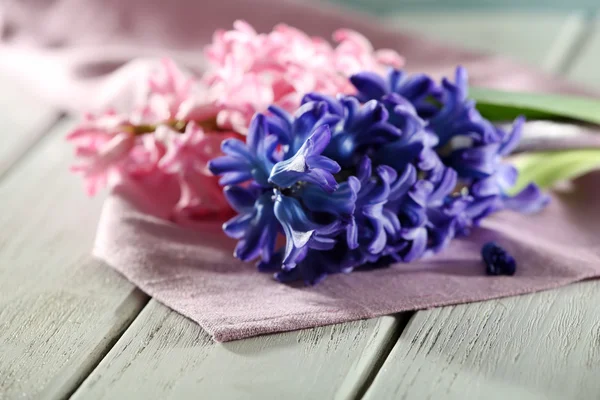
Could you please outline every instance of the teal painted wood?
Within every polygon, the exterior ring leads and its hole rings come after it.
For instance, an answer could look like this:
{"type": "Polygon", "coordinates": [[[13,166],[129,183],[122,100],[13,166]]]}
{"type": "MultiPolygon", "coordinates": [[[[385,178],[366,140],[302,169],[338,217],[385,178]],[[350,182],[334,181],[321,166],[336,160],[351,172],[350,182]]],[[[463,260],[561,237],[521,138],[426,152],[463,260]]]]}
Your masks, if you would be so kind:
{"type": "Polygon", "coordinates": [[[491,12],[510,9],[519,10],[550,10],[571,11],[580,9],[591,10],[597,9],[598,5],[597,0],[575,0],[566,2],[562,0],[505,0],[501,1],[495,0],[327,0],[330,2],[374,14],[384,14],[395,11],[443,11],[448,12],[470,10],[485,10],[491,12]]]}
{"type": "Polygon", "coordinates": [[[566,13],[562,12],[506,11],[494,12],[469,10],[459,13],[450,13],[441,11],[429,12],[398,12],[385,17],[386,25],[391,28],[414,33],[439,41],[480,52],[498,54],[540,68],[549,72],[558,72],[562,65],[561,62],[567,52],[578,40],[587,23],[587,18],[579,12],[566,13]]]}
{"type": "Polygon", "coordinates": [[[88,199],[83,193],[81,180],[68,172],[71,149],[64,141],[65,134],[73,125],[71,120],[59,124],[16,164],[14,168],[0,180],[0,227],[0,354],[0,399],[63,399],[72,393],[104,355],[147,301],[147,297],[114,271],[91,257],[90,252],[103,198],[88,199]]]}
{"type": "Polygon", "coordinates": [[[216,343],[196,324],[153,300],[142,312],[115,346],[73,396],[72,400],[113,399],[129,399],[133,400],[162,399],[192,400],[200,398],[225,400],[242,399],[307,399],[353,399],[359,397],[370,381],[372,373],[387,354],[400,328],[398,320],[388,317],[264,336],[226,343],[216,343]]]}
{"type": "Polygon", "coordinates": [[[594,20],[586,38],[581,44],[576,58],[571,63],[566,73],[569,79],[587,86],[596,90],[600,94],[600,17],[594,20]]]}
{"type": "Polygon", "coordinates": [[[600,307],[600,281],[591,281],[572,285],[559,289],[529,295],[418,312],[410,321],[365,396],[365,400],[485,399],[496,400],[512,399],[535,400],[600,399],[600,307]]]}
{"type": "Polygon", "coordinates": [[[56,110],[39,100],[7,76],[0,75],[0,137],[2,141],[0,145],[0,177],[25,153],[33,146],[49,126],[56,121],[58,114],[56,110]]]}

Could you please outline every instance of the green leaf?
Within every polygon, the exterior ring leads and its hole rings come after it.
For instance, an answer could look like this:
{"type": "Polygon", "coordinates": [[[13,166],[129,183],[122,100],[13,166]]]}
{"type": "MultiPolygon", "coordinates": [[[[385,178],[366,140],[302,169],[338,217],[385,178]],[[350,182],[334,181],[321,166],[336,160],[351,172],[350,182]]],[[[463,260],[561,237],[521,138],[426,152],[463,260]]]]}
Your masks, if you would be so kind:
{"type": "Polygon", "coordinates": [[[532,181],[537,184],[542,188],[548,188],[561,181],[573,179],[593,170],[600,169],[600,150],[596,149],[585,149],[581,150],[560,151],[537,153],[527,153],[520,155],[513,160],[513,164],[519,171],[519,177],[515,186],[510,192],[516,193],[532,181]]]}
{"type": "Polygon", "coordinates": [[[550,94],[537,94],[521,92],[507,92],[484,88],[472,87],[468,96],[477,101],[477,108],[484,117],[492,121],[509,121],[522,114],[529,119],[573,120],[600,125],[600,101],[591,98],[567,96],[550,94]]]}

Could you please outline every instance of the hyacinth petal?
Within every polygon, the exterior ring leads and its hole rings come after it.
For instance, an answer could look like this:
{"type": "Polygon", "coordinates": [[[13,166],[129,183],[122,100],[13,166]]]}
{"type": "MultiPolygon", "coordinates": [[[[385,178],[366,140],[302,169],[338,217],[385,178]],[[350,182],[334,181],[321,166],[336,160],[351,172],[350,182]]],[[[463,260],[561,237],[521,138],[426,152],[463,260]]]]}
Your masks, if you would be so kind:
{"type": "Polygon", "coordinates": [[[252,179],[253,175],[251,171],[238,171],[240,172],[234,171],[236,172],[229,172],[222,175],[219,181],[219,185],[225,186],[238,184],[246,182],[252,179]]]}
{"type": "Polygon", "coordinates": [[[250,190],[239,186],[229,186],[224,189],[224,194],[226,199],[233,209],[238,212],[244,212],[249,209],[253,207],[257,197],[253,195],[250,190]]]}
{"type": "Polygon", "coordinates": [[[243,236],[235,249],[234,255],[238,258],[244,261],[249,261],[258,257],[261,253],[264,247],[274,248],[274,244],[276,239],[276,230],[274,227],[276,220],[273,209],[273,201],[270,193],[264,193],[255,201],[255,206],[250,213],[252,216],[249,222],[243,236]]]}
{"type": "Polygon", "coordinates": [[[321,104],[324,103],[329,113],[336,115],[343,115],[344,110],[342,106],[339,101],[330,96],[318,93],[312,92],[314,93],[309,93],[303,96],[302,100],[302,104],[310,102],[316,102],[321,104]]]}
{"type": "Polygon", "coordinates": [[[237,172],[247,170],[251,165],[250,161],[241,157],[227,156],[222,156],[212,160],[208,163],[208,167],[211,172],[215,175],[221,175],[230,172],[237,172]]]}
{"type": "Polygon", "coordinates": [[[293,124],[293,131],[296,133],[293,141],[293,145],[290,149],[290,152],[297,152],[314,130],[318,122],[324,115],[327,108],[324,102],[313,102],[307,103],[301,106],[296,113],[296,117],[293,124]]]}
{"type": "Polygon", "coordinates": [[[362,96],[361,100],[365,100],[378,99],[385,95],[389,90],[386,82],[384,78],[377,74],[372,72],[360,72],[362,73],[355,74],[350,77],[350,81],[356,88],[362,96]]]}
{"type": "Polygon", "coordinates": [[[413,201],[417,204],[422,207],[426,206],[429,198],[434,191],[434,187],[433,183],[425,180],[418,180],[415,184],[411,189],[408,194],[413,201]]]}
{"type": "Polygon", "coordinates": [[[246,231],[255,215],[251,214],[241,214],[234,217],[225,223],[223,225],[223,230],[229,237],[237,239],[242,239],[245,235],[246,231]]]}
{"type": "Polygon", "coordinates": [[[359,247],[358,239],[358,227],[356,223],[356,221],[354,217],[352,217],[346,231],[346,238],[347,244],[349,249],[353,250],[359,247]]]}
{"type": "Polygon", "coordinates": [[[282,188],[288,188],[300,181],[312,182],[328,192],[332,192],[338,187],[332,173],[337,173],[340,169],[339,165],[332,160],[328,161],[320,154],[325,148],[330,141],[331,135],[329,128],[325,125],[317,128],[301,147],[295,155],[288,159],[277,163],[273,168],[268,181],[282,188]],[[314,162],[315,167],[311,168],[310,161],[314,162]]]}
{"type": "Polygon", "coordinates": [[[497,166],[499,145],[493,142],[492,144],[476,147],[467,148],[455,151],[452,154],[448,159],[448,163],[458,172],[459,176],[466,178],[484,178],[493,174],[497,166]]]}
{"type": "Polygon", "coordinates": [[[427,244],[427,231],[424,227],[417,230],[417,231],[412,241],[410,249],[403,257],[403,262],[410,262],[415,260],[421,257],[425,251],[427,244]]]}
{"type": "Polygon", "coordinates": [[[289,268],[293,268],[300,258],[306,254],[305,251],[311,238],[315,232],[317,226],[309,220],[300,203],[295,199],[284,195],[278,194],[275,201],[274,212],[283,229],[286,236],[286,247],[283,265],[289,268]]]}
{"type": "Polygon", "coordinates": [[[454,169],[450,168],[445,168],[441,181],[437,185],[437,186],[434,190],[429,196],[429,200],[430,204],[434,204],[440,202],[453,191],[456,185],[457,181],[458,174],[454,169]]]}
{"type": "Polygon", "coordinates": [[[504,164],[497,168],[497,171],[494,176],[497,185],[501,191],[506,191],[513,187],[516,184],[519,174],[518,170],[512,165],[508,164],[504,164]]]}
{"type": "Polygon", "coordinates": [[[253,157],[245,143],[238,139],[231,138],[224,140],[221,144],[221,150],[226,154],[232,156],[237,156],[241,158],[250,159],[254,158],[253,157]]]}
{"type": "Polygon", "coordinates": [[[473,183],[470,189],[470,193],[474,196],[478,198],[492,196],[497,195],[501,193],[500,187],[498,184],[495,176],[491,176],[477,181],[473,183]]]}
{"type": "Polygon", "coordinates": [[[383,223],[384,218],[382,213],[383,209],[383,204],[366,205],[362,211],[365,216],[369,218],[370,225],[373,231],[371,240],[367,248],[368,252],[372,254],[378,254],[384,249],[387,238],[384,228],[383,223]]]}
{"type": "Polygon", "coordinates": [[[307,208],[314,212],[327,212],[337,216],[350,215],[354,212],[358,189],[357,191],[356,187],[347,182],[343,182],[334,193],[327,192],[316,186],[308,185],[302,189],[301,197],[303,202],[307,208]]]}
{"type": "Polygon", "coordinates": [[[256,114],[252,120],[250,125],[248,129],[247,141],[247,145],[249,150],[256,154],[259,146],[266,136],[268,131],[266,117],[262,114],[256,114]]]}
{"type": "Polygon", "coordinates": [[[333,174],[340,172],[341,168],[339,164],[333,160],[329,158],[324,156],[319,155],[317,156],[310,156],[306,158],[306,163],[310,169],[320,169],[324,170],[333,174]]]}
{"type": "Polygon", "coordinates": [[[416,168],[412,165],[409,164],[404,170],[403,172],[390,187],[390,195],[388,200],[393,202],[399,199],[407,193],[409,189],[413,186],[417,179],[417,175],[416,168]]]}
{"type": "Polygon", "coordinates": [[[508,135],[508,139],[503,142],[499,150],[499,155],[506,156],[510,154],[517,146],[522,136],[522,130],[525,123],[525,118],[521,116],[516,119],[513,123],[511,131],[508,135]]]}
{"type": "Polygon", "coordinates": [[[520,192],[514,196],[506,198],[503,201],[506,208],[524,213],[534,213],[539,211],[547,205],[550,200],[549,196],[541,191],[535,184],[530,184],[520,192]]]}

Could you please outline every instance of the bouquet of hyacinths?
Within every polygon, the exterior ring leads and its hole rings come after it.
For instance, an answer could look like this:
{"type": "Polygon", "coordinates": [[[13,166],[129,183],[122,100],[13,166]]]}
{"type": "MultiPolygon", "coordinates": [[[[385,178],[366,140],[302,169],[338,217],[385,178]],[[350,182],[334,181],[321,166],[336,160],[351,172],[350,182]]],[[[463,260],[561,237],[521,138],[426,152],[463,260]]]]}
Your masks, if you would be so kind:
{"type": "Polygon", "coordinates": [[[477,112],[474,101],[468,99],[466,70],[458,67],[454,83],[445,79],[440,86],[425,75],[408,76],[399,70],[392,70],[385,78],[374,73],[359,73],[349,78],[357,90],[356,95],[327,96],[319,93],[306,94],[293,115],[273,105],[267,114],[256,114],[250,127],[246,143],[236,139],[225,140],[221,148],[226,155],[209,162],[209,168],[214,174],[222,176],[220,183],[225,186],[225,196],[238,215],[223,225],[225,234],[240,240],[234,254],[242,260],[260,259],[259,270],[276,272],[277,280],[286,281],[301,279],[312,284],[332,273],[349,272],[358,267],[388,265],[395,262],[410,262],[443,249],[455,237],[468,235],[472,227],[490,214],[505,209],[528,213],[540,210],[549,200],[533,183],[511,197],[508,192],[516,183],[518,171],[503,159],[518,145],[523,118],[517,119],[509,132],[496,127],[477,112]],[[278,249],[276,245],[279,233],[284,232],[286,244],[278,249]]]}
{"type": "MultiPolygon", "coordinates": [[[[467,236],[485,218],[503,209],[529,214],[541,210],[550,199],[532,180],[531,164],[525,155],[512,164],[507,158],[519,145],[525,120],[520,114],[546,118],[565,117],[597,122],[595,115],[581,110],[586,101],[575,99],[561,100],[562,107],[544,97],[477,91],[481,113],[469,94],[466,70],[458,66],[454,79],[438,82],[424,74],[410,75],[400,69],[404,60],[392,50],[375,50],[359,33],[343,30],[336,32],[337,47],[286,26],[278,26],[268,34],[258,34],[245,23],[237,22],[233,31],[217,32],[206,53],[210,68],[199,79],[185,75],[170,61],[164,61],[160,72],[149,79],[146,102],[123,114],[112,111],[98,117],[91,116],[69,136],[83,162],[73,168],[85,176],[90,194],[103,185],[134,185],[147,193],[153,214],[178,222],[233,217],[223,224],[224,233],[238,241],[234,256],[245,261],[257,261],[259,271],[272,273],[281,282],[300,280],[313,285],[330,274],[410,262],[443,250],[454,238],[467,236]],[[509,128],[493,124],[510,118],[515,120],[509,128]]],[[[481,253],[490,274],[513,274],[517,262],[497,244],[487,243],[481,253]]],[[[579,166],[557,174],[564,179],[597,165],[598,152],[587,158],[573,155],[579,166]]],[[[539,182],[548,187],[553,181],[546,176],[539,182]]]]}

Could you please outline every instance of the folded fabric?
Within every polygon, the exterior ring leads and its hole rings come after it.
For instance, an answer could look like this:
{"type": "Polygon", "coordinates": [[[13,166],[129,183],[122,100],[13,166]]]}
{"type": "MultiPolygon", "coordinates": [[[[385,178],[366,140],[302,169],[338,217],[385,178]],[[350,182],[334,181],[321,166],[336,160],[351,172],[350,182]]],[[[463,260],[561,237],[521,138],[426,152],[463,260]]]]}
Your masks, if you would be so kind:
{"type": "Polygon", "coordinates": [[[106,201],[100,222],[94,254],[105,261],[154,298],[198,323],[218,341],[228,341],[269,333],[300,329],[438,306],[478,301],[554,288],[584,279],[600,276],[600,204],[596,201],[600,195],[600,173],[594,173],[578,180],[568,192],[555,194],[549,207],[539,214],[526,217],[512,212],[503,212],[489,219],[466,240],[456,240],[442,253],[430,259],[407,264],[397,264],[385,269],[334,275],[315,287],[292,286],[276,283],[269,274],[258,273],[254,267],[233,258],[232,253],[234,243],[221,235],[219,225],[211,224],[186,228],[174,225],[141,212],[131,191],[118,190],[106,201]],[[518,261],[518,270],[515,276],[487,276],[480,254],[482,244],[490,241],[501,243],[518,261]]]}

